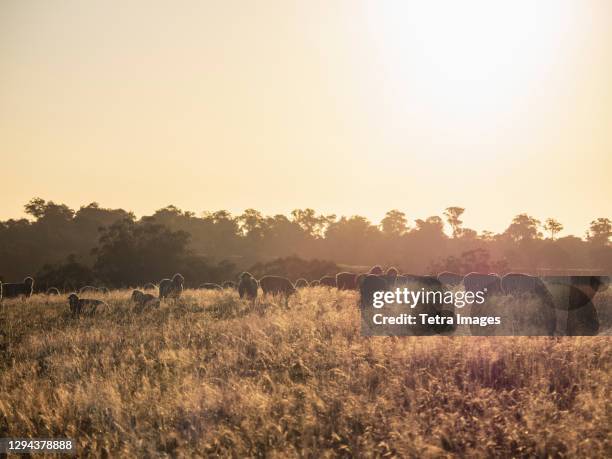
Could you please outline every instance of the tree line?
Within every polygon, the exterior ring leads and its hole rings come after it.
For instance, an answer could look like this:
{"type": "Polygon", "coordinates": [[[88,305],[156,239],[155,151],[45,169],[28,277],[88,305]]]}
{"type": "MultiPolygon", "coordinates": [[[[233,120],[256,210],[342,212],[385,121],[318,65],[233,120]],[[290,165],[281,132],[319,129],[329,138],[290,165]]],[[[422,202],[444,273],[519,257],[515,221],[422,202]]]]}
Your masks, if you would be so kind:
{"type": "Polygon", "coordinates": [[[248,209],[236,217],[226,210],[196,214],[170,205],[138,220],[132,212],[121,209],[106,209],[93,202],[76,210],[64,205],[34,197],[24,207],[30,218],[12,219],[0,222],[0,275],[4,281],[18,280],[27,275],[35,275],[40,288],[51,285],[69,288],[96,282],[115,287],[140,285],[179,272],[194,283],[232,279],[240,270],[251,269],[257,272],[273,271],[277,274],[316,278],[347,266],[356,269],[375,264],[392,265],[407,273],[424,274],[448,270],[460,273],[475,271],[486,272],[596,271],[612,273],[612,221],[607,217],[596,218],[591,223],[584,238],[573,236],[558,237],[564,226],[552,217],[542,221],[526,214],[517,215],[502,233],[480,232],[464,227],[461,219],[465,209],[458,207],[448,207],[442,216],[432,216],[409,223],[408,216],[399,210],[390,210],[378,225],[361,216],[341,216],[320,214],[311,209],[296,209],[289,215],[265,215],[254,209],[248,209]]]}

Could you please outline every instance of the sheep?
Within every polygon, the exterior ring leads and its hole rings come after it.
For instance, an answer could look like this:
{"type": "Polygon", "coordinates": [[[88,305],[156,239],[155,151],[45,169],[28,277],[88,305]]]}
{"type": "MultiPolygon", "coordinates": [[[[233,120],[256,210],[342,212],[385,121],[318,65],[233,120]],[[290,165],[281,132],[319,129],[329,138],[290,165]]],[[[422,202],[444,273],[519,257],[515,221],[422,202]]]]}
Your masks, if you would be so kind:
{"type": "Polygon", "coordinates": [[[199,285],[198,289],[206,290],[210,290],[221,291],[224,289],[221,286],[215,283],[204,283],[200,285],[199,285]]]}
{"type": "Polygon", "coordinates": [[[240,298],[244,298],[249,299],[254,301],[257,297],[258,293],[258,283],[256,279],[248,272],[243,272],[240,276],[240,280],[238,286],[238,290],[240,298]]]}
{"type": "Polygon", "coordinates": [[[60,293],[59,289],[55,287],[51,287],[47,289],[46,292],[47,295],[59,295],[60,293]]]}
{"type": "Polygon", "coordinates": [[[288,297],[296,292],[295,288],[289,279],[283,277],[277,276],[269,275],[261,278],[259,282],[260,285],[264,294],[281,294],[288,297]]]}
{"type": "Polygon", "coordinates": [[[571,285],[579,289],[591,299],[594,297],[597,292],[604,291],[608,288],[610,280],[609,276],[546,276],[541,279],[547,283],[571,285]]]}
{"type": "Polygon", "coordinates": [[[231,281],[226,281],[222,283],[222,288],[225,289],[237,290],[237,285],[235,282],[231,281]]]}
{"type": "Polygon", "coordinates": [[[464,278],[460,275],[449,271],[445,271],[438,274],[437,278],[443,285],[450,286],[455,286],[460,285],[463,279],[464,278]]]}
{"type": "Polygon", "coordinates": [[[496,295],[501,293],[501,280],[499,276],[495,274],[484,274],[473,272],[468,274],[463,278],[464,290],[475,293],[479,291],[483,291],[486,289],[488,295],[496,295]]]}
{"type": "MultiPolygon", "coordinates": [[[[487,288],[487,295],[501,293],[521,298],[518,302],[509,302],[511,309],[506,312],[502,309],[500,311],[502,316],[506,313],[507,317],[502,317],[502,325],[497,332],[504,334],[546,335],[551,336],[555,333],[557,318],[555,311],[555,302],[550,292],[539,278],[524,274],[510,273],[503,276],[499,285],[500,292],[494,280],[499,277],[494,274],[473,276],[466,285],[466,291],[482,291],[487,288]]],[[[485,301],[481,304],[476,303],[471,306],[471,317],[489,315],[498,306],[503,306],[505,302],[485,301]]],[[[470,327],[472,335],[490,335],[494,330],[488,330],[473,323],[470,327]]]]}
{"type": "Polygon", "coordinates": [[[159,299],[169,298],[178,299],[181,295],[183,291],[184,278],[181,274],[177,273],[170,279],[162,279],[159,284],[159,299]]]}
{"type": "Polygon", "coordinates": [[[399,274],[397,269],[393,267],[389,267],[391,268],[388,268],[384,275],[384,277],[386,280],[388,284],[389,288],[391,288],[395,286],[398,274],[399,274]]]}
{"type": "Polygon", "coordinates": [[[371,274],[367,274],[363,279],[359,287],[360,296],[360,300],[359,304],[362,309],[372,307],[373,301],[374,293],[378,291],[385,291],[388,289],[388,285],[386,279],[382,276],[371,274]]]}
{"type": "Polygon", "coordinates": [[[309,287],[309,284],[307,280],[303,278],[299,278],[301,279],[297,279],[295,283],[295,287],[299,289],[301,288],[305,288],[309,287]]]}
{"type": "Polygon", "coordinates": [[[152,294],[147,294],[139,290],[133,290],[131,297],[131,301],[135,303],[137,311],[142,311],[145,307],[149,307],[160,308],[160,300],[152,294]]]}
{"type": "Polygon", "coordinates": [[[1,294],[0,298],[5,299],[9,298],[24,297],[29,297],[33,294],[33,290],[34,280],[32,277],[26,277],[22,283],[2,283],[1,294]]]}
{"type": "Polygon", "coordinates": [[[68,301],[72,314],[77,316],[83,313],[87,314],[92,315],[97,311],[98,307],[107,307],[106,303],[100,300],[92,299],[81,299],[74,293],[68,296],[68,301]]]}
{"type": "Polygon", "coordinates": [[[356,290],[357,288],[356,277],[357,279],[357,274],[350,272],[341,272],[336,275],[336,284],[339,290],[356,290]]]}
{"type": "Polygon", "coordinates": [[[151,283],[147,283],[143,286],[143,290],[147,291],[148,290],[155,290],[156,288],[155,284],[151,283]]]}
{"type": "Polygon", "coordinates": [[[322,286],[330,287],[330,288],[338,286],[336,284],[336,278],[333,276],[324,276],[319,280],[319,284],[322,286]]]}
{"type": "Polygon", "coordinates": [[[409,274],[401,274],[396,280],[396,285],[403,285],[416,284],[420,288],[438,289],[442,288],[442,284],[436,277],[432,276],[428,276],[409,274]]]}
{"type": "Polygon", "coordinates": [[[357,275],[355,280],[356,290],[359,290],[361,284],[363,280],[367,274],[365,273],[361,273],[357,275]]]}

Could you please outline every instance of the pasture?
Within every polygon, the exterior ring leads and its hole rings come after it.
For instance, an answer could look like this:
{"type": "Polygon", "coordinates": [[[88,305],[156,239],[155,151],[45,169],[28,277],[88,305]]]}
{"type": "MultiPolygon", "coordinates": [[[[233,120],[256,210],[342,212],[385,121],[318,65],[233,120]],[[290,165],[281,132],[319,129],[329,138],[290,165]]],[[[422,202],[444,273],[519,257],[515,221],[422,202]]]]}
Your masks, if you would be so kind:
{"type": "MultiPolygon", "coordinates": [[[[612,341],[609,336],[568,338],[436,337],[409,338],[361,337],[355,292],[318,287],[299,290],[286,307],[284,300],[275,297],[258,300],[255,306],[229,291],[186,290],[180,300],[165,300],[160,308],[137,314],[129,301],[131,290],[113,291],[103,299],[110,305],[93,316],[72,317],[65,296],[36,295],[26,301],[5,300],[0,313],[0,437],[70,437],[76,440],[79,456],[125,457],[176,456],[292,457],[361,456],[445,457],[473,456],[504,457],[610,457],[612,453],[612,341]]],[[[609,291],[598,300],[611,304],[609,291]]]]}

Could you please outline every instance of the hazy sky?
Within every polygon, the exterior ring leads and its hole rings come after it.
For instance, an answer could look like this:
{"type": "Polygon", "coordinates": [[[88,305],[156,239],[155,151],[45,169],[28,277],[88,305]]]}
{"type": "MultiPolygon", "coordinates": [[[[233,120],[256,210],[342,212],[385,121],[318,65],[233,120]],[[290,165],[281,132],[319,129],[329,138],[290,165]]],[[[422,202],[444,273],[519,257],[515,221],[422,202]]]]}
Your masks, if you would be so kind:
{"type": "Polygon", "coordinates": [[[539,218],[557,217],[571,233],[582,235],[593,217],[612,217],[612,2],[605,0],[499,2],[311,1],[51,1],[3,0],[0,4],[0,157],[2,164],[0,219],[23,216],[22,205],[35,195],[77,207],[95,200],[105,207],[124,207],[142,216],[170,203],[192,211],[227,209],[236,214],[251,206],[267,213],[285,213],[308,206],[327,213],[364,215],[378,221],[385,211],[396,207],[413,219],[439,214],[451,204],[466,207],[465,224],[476,229],[503,230],[515,214],[525,211],[539,218]]]}

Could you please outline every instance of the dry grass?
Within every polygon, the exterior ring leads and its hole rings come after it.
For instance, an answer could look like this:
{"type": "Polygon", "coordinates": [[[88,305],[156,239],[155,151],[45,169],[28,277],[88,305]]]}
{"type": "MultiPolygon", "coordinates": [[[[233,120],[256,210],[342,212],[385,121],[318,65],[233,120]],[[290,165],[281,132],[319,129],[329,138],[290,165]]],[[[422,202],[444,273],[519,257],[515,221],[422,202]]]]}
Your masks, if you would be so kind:
{"type": "Polygon", "coordinates": [[[80,456],[142,457],[147,456],[270,456],[274,457],[379,456],[430,457],[474,456],[525,457],[612,457],[612,409],[610,405],[612,349],[611,337],[573,338],[491,338],[479,337],[361,338],[354,294],[317,288],[300,292],[285,309],[283,301],[267,300],[254,309],[230,293],[188,291],[179,303],[167,302],[161,308],[138,315],[130,311],[128,291],[113,292],[108,298],[109,309],[95,317],[71,318],[65,298],[37,296],[26,302],[5,302],[0,325],[0,436],[47,437],[67,436],[76,439],[80,456]]]}

